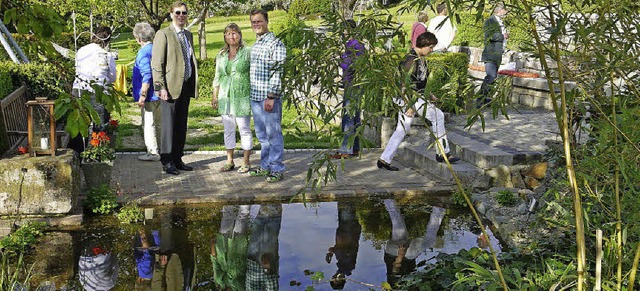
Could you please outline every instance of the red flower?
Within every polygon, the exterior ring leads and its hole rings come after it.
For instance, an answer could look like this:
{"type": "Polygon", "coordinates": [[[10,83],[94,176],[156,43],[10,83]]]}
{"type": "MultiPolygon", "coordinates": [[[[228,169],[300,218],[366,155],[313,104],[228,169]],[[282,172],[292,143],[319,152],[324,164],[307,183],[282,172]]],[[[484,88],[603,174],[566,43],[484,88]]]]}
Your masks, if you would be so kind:
{"type": "Polygon", "coordinates": [[[25,147],[21,146],[17,148],[19,149],[17,150],[19,154],[26,154],[28,151],[29,150],[25,147]]]}
{"type": "Polygon", "coordinates": [[[111,120],[110,119],[109,124],[114,127],[118,127],[119,125],[119,121],[117,120],[111,120]]]}
{"type": "Polygon", "coordinates": [[[108,138],[105,132],[102,131],[98,133],[98,137],[99,139],[104,140],[106,138],[108,138]]]}

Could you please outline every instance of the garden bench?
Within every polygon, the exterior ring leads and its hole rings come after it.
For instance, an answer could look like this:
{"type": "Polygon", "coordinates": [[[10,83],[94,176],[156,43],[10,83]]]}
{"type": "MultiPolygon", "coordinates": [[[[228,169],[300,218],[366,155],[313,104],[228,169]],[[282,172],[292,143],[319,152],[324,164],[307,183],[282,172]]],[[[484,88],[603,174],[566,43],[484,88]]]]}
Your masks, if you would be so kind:
{"type": "Polygon", "coordinates": [[[28,100],[27,91],[27,87],[23,85],[14,91],[5,98],[1,100],[1,108],[7,135],[7,139],[9,144],[9,148],[14,148],[22,142],[27,135],[27,106],[25,105],[28,100]]]}

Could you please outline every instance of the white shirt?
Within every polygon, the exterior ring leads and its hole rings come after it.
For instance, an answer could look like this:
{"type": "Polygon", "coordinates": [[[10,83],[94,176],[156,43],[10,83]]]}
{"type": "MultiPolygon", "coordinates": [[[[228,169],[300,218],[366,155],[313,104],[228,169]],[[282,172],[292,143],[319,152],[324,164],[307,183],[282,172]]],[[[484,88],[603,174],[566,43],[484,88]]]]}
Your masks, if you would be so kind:
{"type": "Polygon", "coordinates": [[[113,55],[105,50],[97,44],[91,43],[80,48],[76,54],[76,78],[74,81],[73,88],[93,92],[93,88],[90,87],[91,82],[102,86],[113,83],[116,79],[116,70],[115,59],[113,55]]]}
{"type": "Polygon", "coordinates": [[[435,51],[445,51],[451,44],[455,35],[456,30],[451,23],[450,19],[443,15],[439,15],[431,19],[427,28],[428,31],[434,33],[438,41],[437,45],[432,49],[435,51]],[[442,26],[438,27],[443,21],[445,21],[442,26]]]}

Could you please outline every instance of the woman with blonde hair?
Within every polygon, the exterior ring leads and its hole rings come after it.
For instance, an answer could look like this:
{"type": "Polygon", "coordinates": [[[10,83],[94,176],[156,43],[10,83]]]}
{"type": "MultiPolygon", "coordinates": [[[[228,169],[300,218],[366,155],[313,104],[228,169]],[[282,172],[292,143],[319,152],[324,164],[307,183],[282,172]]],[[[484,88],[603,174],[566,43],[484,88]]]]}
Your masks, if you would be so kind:
{"type": "Polygon", "coordinates": [[[427,31],[427,24],[426,24],[429,20],[429,16],[427,15],[427,11],[422,10],[424,11],[419,11],[417,15],[417,21],[413,24],[412,28],[411,37],[411,48],[415,48],[416,46],[416,41],[418,37],[418,36],[427,31]]]}
{"type": "Polygon", "coordinates": [[[232,171],[235,167],[233,156],[236,145],[236,125],[240,133],[241,146],[244,151],[244,164],[238,169],[238,173],[247,173],[250,168],[250,156],[252,148],[252,138],[250,126],[251,109],[250,102],[250,48],[244,45],[242,39],[242,33],[238,25],[230,22],[223,31],[225,44],[216,58],[216,71],[213,83],[213,93],[211,105],[221,114],[224,127],[224,140],[227,157],[226,163],[220,168],[221,172],[232,171]]]}

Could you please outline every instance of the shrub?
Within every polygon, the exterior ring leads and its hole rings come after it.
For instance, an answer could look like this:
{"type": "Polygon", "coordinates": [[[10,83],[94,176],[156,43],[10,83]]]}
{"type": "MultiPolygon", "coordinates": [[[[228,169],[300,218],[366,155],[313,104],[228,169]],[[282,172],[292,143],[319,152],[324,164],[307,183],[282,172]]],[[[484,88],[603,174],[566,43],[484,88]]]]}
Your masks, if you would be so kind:
{"type": "Polygon", "coordinates": [[[56,62],[54,61],[45,63],[33,62],[26,64],[16,64],[10,61],[0,62],[0,67],[9,72],[15,88],[23,85],[27,85],[33,96],[43,96],[53,100],[58,98],[62,93],[71,91],[71,87],[74,79],[73,61],[68,61],[56,62]]]}
{"type": "MultiPolygon", "coordinates": [[[[463,12],[458,14],[460,23],[456,23],[457,31],[454,39],[452,45],[477,47],[481,48],[484,47],[483,40],[483,32],[482,30],[484,22],[491,14],[487,13],[483,13],[482,19],[476,20],[476,16],[475,12],[463,12]]],[[[513,15],[508,15],[505,21],[506,25],[509,30],[509,38],[507,42],[507,47],[512,50],[518,50],[531,42],[531,35],[527,30],[527,19],[513,15]]]]}
{"type": "Polygon", "coordinates": [[[313,14],[323,14],[332,11],[332,0],[293,0],[289,7],[288,14],[291,16],[296,18],[302,16],[313,14]]]}
{"type": "Polygon", "coordinates": [[[122,207],[116,216],[120,221],[122,223],[129,224],[139,222],[144,220],[144,215],[143,211],[138,205],[134,204],[127,204],[126,206],[122,207]]]}
{"type": "Polygon", "coordinates": [[[37,240],[37,238],[43,235],[43,231],[46,227],[47,224],[43,222],[29,222],[19,228],[14,232],[0,240],[0,248],[6,252],[21,253],[27,249],[34,244],[37,240]]]}
{"type": "Polygon", "coordinates": [[[110,188],[108,184],[104,184],[99,187],[91,188],[84,202],[85,207],[93,213],[108,214],[114,211],[118,205],[116,199],[115,191],[110,188]]]}
{"type": "Polygon", "coordinates": [[[4,67],[0,67],[0,100],[4,98],[11,93],[14,89],[10,72],[3,66],[4,67]]]}
{"type": "Polygon", "coordinates": [[[215,56],[206,60],[202,60],[198,59],[198,79],[199,77],[198,94],[199,96],[203,96],[203,98],[211,98],[212,94],[212,83],[215,76],[215,72],[216,66],[215,56]]]}
{"type": "Polygon", "coordinates": [[[468,55],[464,53],[445,53],[441,54],[432,54],[426,57],[430,71],[426,91],[428,95],[429,91],[439,98],[439,102],[440,108],[444,111],[453,112],[457,112],[459,107],[463,107],[468,85],[467,66],[469,59],[468,55]]]}

